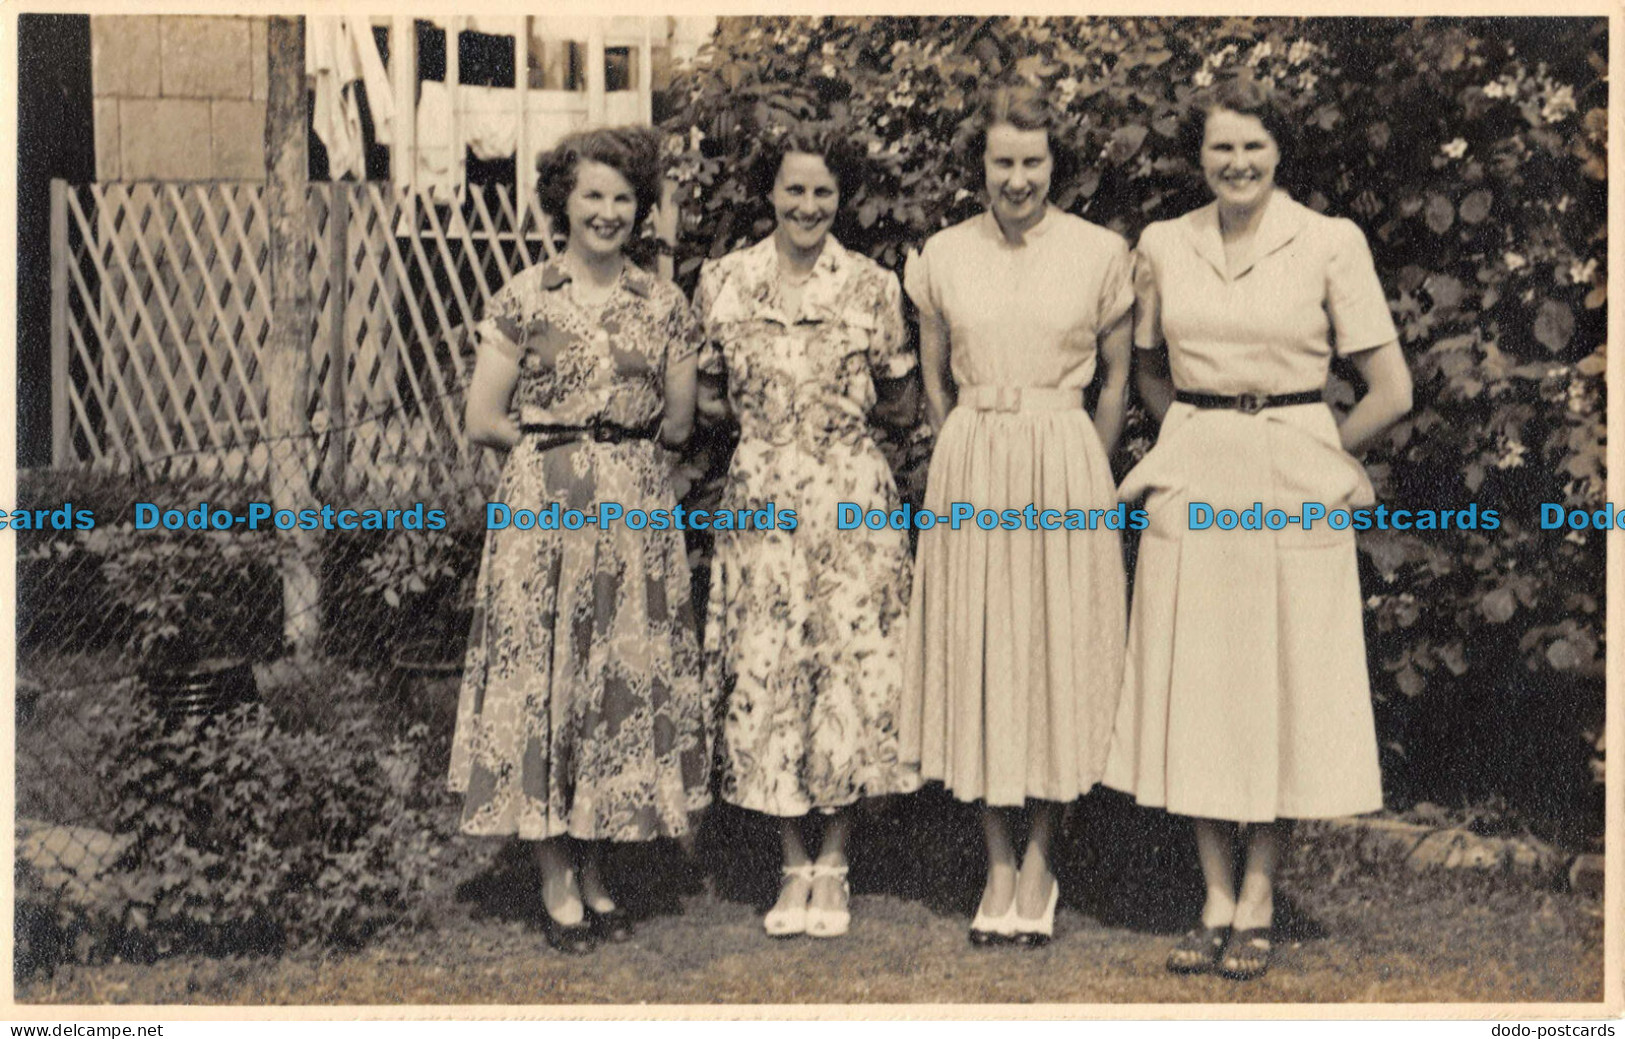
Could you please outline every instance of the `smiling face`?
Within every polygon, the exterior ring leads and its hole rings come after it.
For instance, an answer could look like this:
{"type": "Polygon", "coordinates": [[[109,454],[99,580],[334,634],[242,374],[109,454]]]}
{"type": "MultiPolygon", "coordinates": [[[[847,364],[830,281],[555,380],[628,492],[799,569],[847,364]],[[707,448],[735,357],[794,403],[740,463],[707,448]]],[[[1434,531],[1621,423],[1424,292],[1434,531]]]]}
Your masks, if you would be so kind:
{"type": "Polygon", "coordinates": [[[1245,209],[1253,208],[1267,199],[1272,191],[1280,154],[1277,142],[1258,118],[1221,108],[1210,113],[1206,121],[1201,154],[1201,165],[1206,182],[1218,201],[1224,206],[1245,209]]]}
{"type": "Polygon", "coordinates": [[[785,154],[771,192],[770,200],[777,221],[776,234],[781,245],[799,253],[814,254],[820,251],[837,213],[840,201],[838,182],[820,156],[795,152],[785,154]]]}
{"type": "Polygon", "coordinates": [[[1023,130],[1007,123],[1000,123],[988,128],[984,156],[984,173],[991,206],[1001,225],[1011,229],[1024,229],[1036,223],[1042,215],[1049,191],[1055,163],[1049,147],[1047,130],[1023,130]]]}
{"type": "Polygon", "coordinates": [[[569,247],[599,256],[620,252],[632,233],[637,207],[635,189],[622,174],[609,165],[582,159],[575,172],[575,185],[567,199],[566,211],[569,227],[569,247]]]}

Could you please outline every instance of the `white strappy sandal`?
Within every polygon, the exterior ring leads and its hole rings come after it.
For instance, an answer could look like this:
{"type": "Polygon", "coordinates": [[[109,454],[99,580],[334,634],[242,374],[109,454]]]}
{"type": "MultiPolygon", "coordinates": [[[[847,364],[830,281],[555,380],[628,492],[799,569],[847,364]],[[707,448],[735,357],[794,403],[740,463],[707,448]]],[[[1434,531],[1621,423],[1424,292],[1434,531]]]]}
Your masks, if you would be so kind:
{"type": "Polygon", "coordinates": [[[786,938],[805,933],[808,929],[809,913],[807,902],[811,895],[811,885],[817,874],[817,867],[810,863],[797,866],[785,866],[781,871],[785,880],[798,879],[807,882],[807,896],[797,905],[789,907],[774,906],[763,918],[764,931],[771,937],[786,938]]]}
{"type": "Polygon", "coordinates": [[[806,908],[806,933],[812,937],[829,938],[843,936],[848,932],[850,923],[850,888],[847,878],[849,867],[845,865],[838,866],[813,864],[813,878],[832,877],[841,880],[842,904],[839,909],[823,909],[810,905],[806,908]]]}

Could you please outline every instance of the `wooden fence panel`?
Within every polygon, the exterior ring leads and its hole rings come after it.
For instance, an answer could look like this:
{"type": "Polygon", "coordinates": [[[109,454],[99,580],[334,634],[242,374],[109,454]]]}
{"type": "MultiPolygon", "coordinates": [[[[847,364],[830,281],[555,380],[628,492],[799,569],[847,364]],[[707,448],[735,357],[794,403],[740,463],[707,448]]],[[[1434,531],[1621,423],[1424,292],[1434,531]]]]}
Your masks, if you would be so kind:
{"type": "MultiPolygon", "coordinates": [[[[262,185],[246,183],[58,184],[53,209],[53,449],[57,464],[94,466],[173,477],[196,475],[260,483],[270,474],[260,353],[270,332],[269,253],[262,185]]],[[[315,306],[308,382],[312,480],[327,499],[392,500],[468,490],[495,477],[494,457],[470,447],[461,432],[463,394],[472,366],[471,327],[506,280],[554,251],[535,229],[546,225],[532,205],[517,207],[507,191],[473,189],[460,204],[447,206],[377,182],[310,185],[308,202],[313,233],[308,263],[315,306]]]]}

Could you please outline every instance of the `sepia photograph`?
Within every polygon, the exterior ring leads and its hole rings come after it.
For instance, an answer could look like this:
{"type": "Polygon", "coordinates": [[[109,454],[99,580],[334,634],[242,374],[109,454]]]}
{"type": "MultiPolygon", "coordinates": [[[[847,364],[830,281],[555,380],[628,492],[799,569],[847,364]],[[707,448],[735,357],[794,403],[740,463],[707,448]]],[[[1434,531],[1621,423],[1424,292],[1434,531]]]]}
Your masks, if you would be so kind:
{"type": "Polygon", "coordinates": [[[1625,512],[1607,489],[1610,72],[1619,12],[1525,16],[837,14],[572,14],[293,7],[265,14],[88,4],[15,11],[15,486],[0,513],[14,564],[12,1016],[215,1007],[224,1018],[385,1006],[419,1014],[619,1008],[628,1016],[1270,1016],[1610,1017],[1621,1010],[1619,962],[1605,968],[1606,549],[1625,512]]]}

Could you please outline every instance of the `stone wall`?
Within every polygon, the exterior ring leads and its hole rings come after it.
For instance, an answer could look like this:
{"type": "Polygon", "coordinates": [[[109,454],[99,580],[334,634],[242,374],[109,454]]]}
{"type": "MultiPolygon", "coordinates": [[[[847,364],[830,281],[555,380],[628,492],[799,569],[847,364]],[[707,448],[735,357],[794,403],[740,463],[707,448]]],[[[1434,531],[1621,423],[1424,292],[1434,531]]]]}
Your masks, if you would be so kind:
{"type": "Polygon", "coordinates": [[[91,19],[92,70],[98,180],[259,180],[264,178],[264,127],[266,111],[266,21],[262,18],[178,16],[96,16],[91,19]]]}

